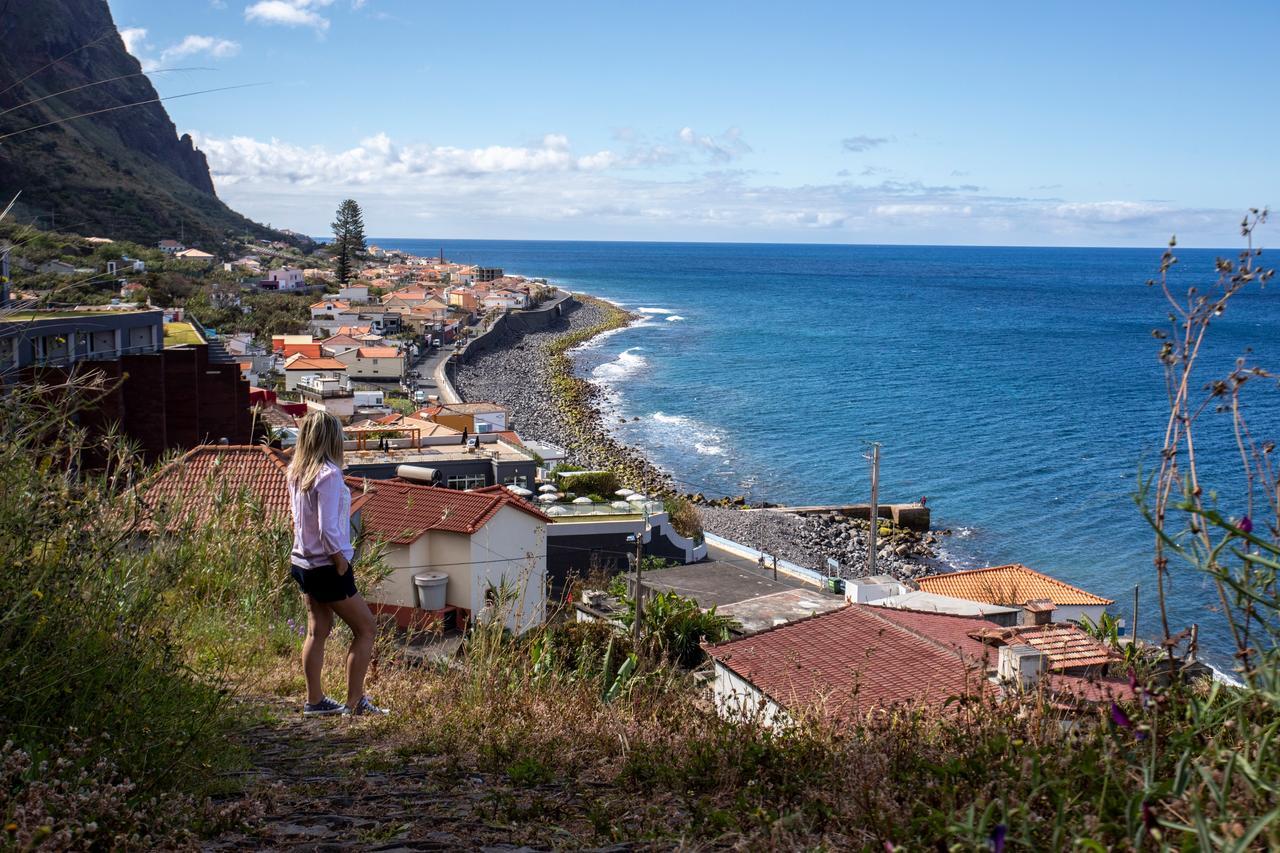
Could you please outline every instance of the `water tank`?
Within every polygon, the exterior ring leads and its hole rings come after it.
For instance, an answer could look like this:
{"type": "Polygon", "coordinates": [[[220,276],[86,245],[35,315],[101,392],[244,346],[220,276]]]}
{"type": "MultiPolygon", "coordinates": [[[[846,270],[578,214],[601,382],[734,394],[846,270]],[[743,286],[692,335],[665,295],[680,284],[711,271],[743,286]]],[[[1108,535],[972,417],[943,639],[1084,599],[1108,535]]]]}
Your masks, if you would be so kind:
{"type": "Polygon", "coordinates": [[[396,467],[396,476],[401,479],[430,484],[436,483],[438,475],[437,469],[421,466],[403,464],[396,467]]]}
{"type": "Polygon", "coordinates": [[[422,573],[414,576],[415,594],[417,605],[420,609],[434,611],[443,609],[446,605],[446,594],[448,579],[448,575],[441,573],[422,573]]]}

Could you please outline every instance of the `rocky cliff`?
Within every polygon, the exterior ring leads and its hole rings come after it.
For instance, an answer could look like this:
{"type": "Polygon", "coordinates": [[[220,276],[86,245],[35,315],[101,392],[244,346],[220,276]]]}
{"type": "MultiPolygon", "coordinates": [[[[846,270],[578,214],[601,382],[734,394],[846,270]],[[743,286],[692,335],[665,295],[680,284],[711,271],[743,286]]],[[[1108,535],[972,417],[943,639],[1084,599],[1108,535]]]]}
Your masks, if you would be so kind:
{"type": "MultiPolygon", "coordinates": [[[[17,217],[66,230],[152,242],[184,231],[188,244],[216,245],[233,235],[278,235],[233,211],[217,198],[205,157],[186,134],[180,138],[162,103],[152,103],[109,111],[0,139],[0,196],[4,203],[21,190],[17,217]]],[[[0,136],[76,115],[158,98],[136,59],[127,52],[105,0],[0,0],[0,91],[0,128],[0,136]],[[65,91],[117,77],[126,78],[69,92],[65,91]]]]}

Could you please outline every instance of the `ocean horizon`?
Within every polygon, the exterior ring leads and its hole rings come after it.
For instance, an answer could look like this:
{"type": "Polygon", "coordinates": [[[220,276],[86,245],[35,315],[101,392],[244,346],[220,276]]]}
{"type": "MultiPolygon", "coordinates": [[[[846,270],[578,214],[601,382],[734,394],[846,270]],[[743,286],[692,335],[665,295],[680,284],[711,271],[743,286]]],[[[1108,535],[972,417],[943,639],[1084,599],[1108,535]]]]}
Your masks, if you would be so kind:
{"type": "MultiPolygon", "coordinates": [[[[606,422],[619,439],[646,452],[688,491],[796,505],[866,501],[869,491],[868,442],[882,444],[881,501],[928,500],[935,528],[951,530],[942,557],[958,568],[1019,562],[1116,600],[1113,613],[1130,620],[1134,586],[1140,587],[1139,635],[1158,632],[1152,532],[1134,504],[1140,471],[1156,465],[1167,411],[1153,328],[1167,325],[1168,305],[1146,282],[1157,274],[1162,249],[868,245],[374,239],[382,247],[494,266],[608,299],[640,315],[639,322],[578,349],[578,371],[606,391],[606,422]]],[[[1255,363],[1280,365],[1280,305],[1272,292],[1251,290],[1212,326],[1202,360],[1204,379],[1225,375],[1250,346],[1255,363]]],[[[1211,584],[1188,567],[1175,565],[1168,609],[1174,630],[1198,622],[1204,653],[1219,666],[1229,666],[1229,645],[1211,584]]],[[[1228,416],[1207,412],[1197,438],[1204,481],[1218,491],[1224,513],[1239,516],[1240,477],[1228,416]]],[[[1235,258],[1240,249],[1178,249],[1174,291],[1215,281],[1214,258],[1235,258]]],[[[1265,434],[1280,422],[1280,395],[1259,385],[1245,394],[1252,424],[1265,434]]]]}

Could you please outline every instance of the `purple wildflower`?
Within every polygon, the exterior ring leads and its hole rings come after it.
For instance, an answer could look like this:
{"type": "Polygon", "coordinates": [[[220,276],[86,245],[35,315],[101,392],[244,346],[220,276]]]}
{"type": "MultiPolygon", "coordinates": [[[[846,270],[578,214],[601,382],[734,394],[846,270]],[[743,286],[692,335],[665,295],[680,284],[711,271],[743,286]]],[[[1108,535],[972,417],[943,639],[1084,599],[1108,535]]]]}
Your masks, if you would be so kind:
{"type": "Polygon", "coordinates": [[[1133,728],[1133,723],[1127,715],[1116,702],[1112,701],[1110,714],[1113,723],[1117,726],[1125,729],[1129,729],[1133,728]]]}
{"type": "Polygon", "coordinates": [[[1253,524],[1250,517],[1246,515],[1241,518],[1238,527],[1240,530],[1246,534],[1252,533],[1253,529],[1253,524]]]}
{"type": "Polygon", "coordinates": [[[1005,840],[1007,833],[1007,826],[1003,824],[997,824],[994,828],[989,839],[989,847],[992,853],[1003,853],[1005,844],[1005,840]]]}

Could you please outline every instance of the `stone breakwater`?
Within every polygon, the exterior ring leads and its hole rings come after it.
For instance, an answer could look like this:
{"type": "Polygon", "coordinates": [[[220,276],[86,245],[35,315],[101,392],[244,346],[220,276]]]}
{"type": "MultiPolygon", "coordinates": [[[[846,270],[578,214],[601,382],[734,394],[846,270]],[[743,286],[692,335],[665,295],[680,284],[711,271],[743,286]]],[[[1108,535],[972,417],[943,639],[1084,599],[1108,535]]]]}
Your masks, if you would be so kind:
{"type": "Polygon", "coordinates": [[[607,430],[601,408],[603,393],[597,386],[575,375],[569,351],[598,335],[626,326],[638,317],[595,297],[577,295],[580,304],[544,331],[522,333],[505,331],[492,349],[459,366],[453,384],[465,400],[492,400],[509,408],[513,427],[524,437],[560,445],[569,452],[569,462],[586,468],[614,470],[630,488],[658,496],[675,492],[671,479],[635,449],[618,442],[607,430]]]}
{"type": "MultiPolygon", "coordinates": [[[[704,506],[700,510],[705,530],[802,566],[827,573],[827,558],[835,559],[840,565],[840,576],[857,577],[866,575],[869,528],[868,521],[847,518],[836,513],[803,516],[774,510],[744,510],[704,506]]],[[[878,538],[876,573],[890,575],[900,580],[915,579],[938,571],[936,549],[945,533],[898,530],[878,538]]]]}

